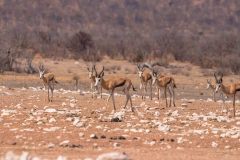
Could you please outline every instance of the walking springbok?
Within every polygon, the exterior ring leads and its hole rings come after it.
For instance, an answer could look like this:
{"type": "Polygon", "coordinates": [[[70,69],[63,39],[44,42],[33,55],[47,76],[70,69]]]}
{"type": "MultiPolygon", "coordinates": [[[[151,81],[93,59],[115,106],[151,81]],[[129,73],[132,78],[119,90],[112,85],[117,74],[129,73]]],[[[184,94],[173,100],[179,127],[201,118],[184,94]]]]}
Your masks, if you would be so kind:
{"type": "Polygon", "coordinates": [[[215,93],[216,87],[216,85],[211,83],[211,81],[207,79],[207,89],[210,89],[212,92],[212,97],[215,103],[216,102],[216,98],[215,95],[216,91],[215,93]]]}
{"type": "MultiPolygon", "coordinates": [[[[233,96],[233,114],[235,118],[236,109],[235,111],[235,97],[237,92],[240,91],[240,83],[232,83],[228,85],[224,85],[223,82],[223,76],[222,72],[218,78],[214,72],[214,76],[216,81],[216,94],[219,90],[220,91],[223,103],[224,106],[225,104],[225,99],[223,95],[223,93],[229,96],[233,96]]],[[[228,106],[227,108],[227,114],[228,112],[228,106]]],[[[223,110],[223,105],[222,107],[222,112],[223,110]]]]}
{"type": "MultiPolygon", "coordinates": [[[[89,68],[87,68],[88,72],[88,76],[91,81],[90,86],[90,88],[92,93],[92,97],[93,99],[95,90],[96,88],[98,92],[98,87],[94,87],[95,81],[96,75],[97,77],[97,72],[95,67],[97,66],[93,65],[91,69],[89,68]]],[[[100,96],[102,99],[102,88],[100,85],[100,96]]]]}
{"type": "Polygon", "coordinates": [[[99,74],[98,73],[95,79],[95,87],[98,87],[96,86],[101,85],[105,90],[109,91],[110,95],[107,100],[108,102],[111,96],[112,98],[114,110],[115,112],[116,110],[114,96],[114,92],[116,88],[121,88],[124,93],[126,96],[126,100],[124,108],[126,108],[128,102],[130,99],[130,103],[131,111],[134,112],[132,105],[132,100],[129,91],[131,87],[134,90],[132,91],[136,91],[130,79],[126,78],[117,78],[117,77],[106,80],[102,77],[104,77],[104,66],[102,70],[99,74]]]}
{"type": "Polygon", "coordinates": [[[167,96],[167,88],[170,96],[170,103],[169,107],[171,107],[171,102],[173,101],[174,108],[176,106],[175,103],[175,93],[174,88],[176,88],[175,80],[171,77],[168,76],[158,75],[157,72],[153,71],[153,81],[152,83],[154,86],[155,82],[158,88],[158,93],[157,91],[158,95],[159,103],[160,106],[160,89],[163,88],[164,90],[164,94],[166,102],[166,107],[168,107],[167,96]]]}
{"type": "Polygon", "coordinates": [[[48,88],[48,99],[49,103],[51,101],[52,103],[53,98],[54,84],[57,83],[58,83],[55,78],[55,75],[53,73],[49,73],[45,74],[45,70],[43,64],[39,64],[41,65],[38,67],[40,78],[41,80],[42,78],[44,86],[47,86],[48,88]],[[51,100],[49,97],[49,88],[51,91],[51,100]]]}

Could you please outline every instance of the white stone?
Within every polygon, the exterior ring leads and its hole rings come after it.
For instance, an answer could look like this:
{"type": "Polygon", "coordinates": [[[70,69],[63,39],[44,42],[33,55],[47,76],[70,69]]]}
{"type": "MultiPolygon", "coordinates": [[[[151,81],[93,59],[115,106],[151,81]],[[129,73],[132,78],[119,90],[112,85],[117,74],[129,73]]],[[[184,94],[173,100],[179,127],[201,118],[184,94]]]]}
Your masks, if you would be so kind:
{"type": "Polygon", "coordinates": [[[71,106],[69,107],[73,107],[71,108],[75,107],[75,104],[73,103],[68,104],[71,106]]]}
{"type": "Polygon", "coordinates": [[[52,127],[48,128],[44,128],[43,130],[48,132],[52,132],[56,131],[60,129],[60,127],[52,127]]]}
{"type": "Polygon", "coordinates": [[[79,137],[84,137],[84,133],[82,132],[80,132],[79,135],[79,137]]]}
{"type": "Polygon", "coordinates": [[[214,149],[215,148],[219,145],[215,142],[212,142],[211,145],[214,149]]]}
{"type": "Polygon", "coordinates": [[[115,112],[112,117],[112,121],[113,120],[119,119],[117,120],[122,121],[125,115],[125,112],[123,111],[119,111],[121,112],[115,112]]]}
{"type": "Polygon", "coordinates": [[[76,125],[80,120],[80,118],[78,117],[74,117],[73,125],[76,125]]]}
{"type": "Polygon", "coordinates": [[[53,113],[57,112],[57,110],[53,108],[49,108],[45,109],[45,112],[49,113],[53,113]]]}
{"type": "Polygon", "coordinates": [[[59,144],[60,146],[68,144],[70,141],[69,140],[65,140],[63,141],[59,144]]]}
{"type": "Polygon", "coordinates": [[[113,142],[113,147],[120,147],[120,144],[116,142],[114,144],[113,142]]]}
{"type": "Polygon", "coordinates": [[[160,123],[158,127],[158,130],[163,132],[167,132],[170,131],[170,126],[162,123],[160,123]]]}
{"type": "Polygon", "coordinates": [[[147,130],[146,128],[145,133],[150,133],[152,131],[148,129],[147,130]]]}
{"type": "Polygon", "coordinates": [[[179,110],[176,110],[172,112],[171,115],[171,116],[175,117],[179,116],[178,111],[179,110]]]}
{"type": "Polygon", "coordinates": [[[154,116],[159,117],[160,116],[160,112],[159,111],[155,111],[154,114],[154,116]]]}
{"type": "Polygon", "coordinates": [[[55,145],[56,144],[50,143],[46,146],[49,148],[53,148],[55,145]]]}
{"type": "Polygon", "coordinates": [[[18,160],[19,158],[19,156],[14,154],[12,151],[8,151],[5,155],[4,159],[7,160],[18,160]]]}
{"type": "Polygon", "coordinates": [[[96,134],[92,134],[91,133],[90,138],[97,138],[96,134]]]}
{"type": "Polygon", "coordinates": [[[177,137],[177,143],[179,144],[183,143],[183,137],[177,137]]]}
{"type": "Polygon", "coordinates": [[[105,153],[98,156],[96,160],[129,160],[128,156],[124,153],[116,152],[108,152],[110,153],[105,153]]]}
{"type": "Polygon", "coordinates": [[[57,160],[66,160],[68,159],[64,156],[61,155],[57,157],[57,160]]]}
{"type": "Polygon", "coordinates": [[[181,105],[182,107],[186,107],[189,106],[185,103],[182,103],[181,105]]]}
{"type": "Polygon", "coordinates": [[[56,121],[56,119],[52,117],[52,118],[49,119],[49,123],[57,122],[56,121]]]}

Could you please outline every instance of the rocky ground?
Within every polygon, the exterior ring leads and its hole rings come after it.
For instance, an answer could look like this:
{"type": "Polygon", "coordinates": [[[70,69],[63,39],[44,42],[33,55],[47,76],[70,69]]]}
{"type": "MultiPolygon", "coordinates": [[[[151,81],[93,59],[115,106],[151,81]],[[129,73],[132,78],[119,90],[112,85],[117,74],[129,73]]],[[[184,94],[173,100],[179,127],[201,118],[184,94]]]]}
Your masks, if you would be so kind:
{"type": "Polygon", "coordinates": [[[109,156],[124,159],[209,159],[239,159],[240,155],[240,116],[239,101],[237,101],[237,111],[235,119],[232,116],[231,100],[225,105],[230,107],[230,112],[228,116],[225,108],[222,114],[221,109],[221,101],[214,102],[210,99],[184,99],[178,98],[176,103],[178,107],[164,108],[165,103],[162,99],[159,104],[157,99],[144,101],[135,93],[133,93],[133,105],[135,112],[131,112],[129,106],[126,110],[122,108],[126,98],[120,94],[116,94],[116,100],[117,112],[113,113],[112,101],[106,102],[107,94],[104,94],[103,100],[99,97],[92,99],[89,92],[81,90],[77,91],[73,91],[61,89],[55,90],[53,103],[47,102],[46,91],[37,87],[17,88],[9,88],[1,85],[0,93],[0,159],[60,159],[105,159],[109,156]],[[101,155],[106,153],[111,155],[101,155]]]}

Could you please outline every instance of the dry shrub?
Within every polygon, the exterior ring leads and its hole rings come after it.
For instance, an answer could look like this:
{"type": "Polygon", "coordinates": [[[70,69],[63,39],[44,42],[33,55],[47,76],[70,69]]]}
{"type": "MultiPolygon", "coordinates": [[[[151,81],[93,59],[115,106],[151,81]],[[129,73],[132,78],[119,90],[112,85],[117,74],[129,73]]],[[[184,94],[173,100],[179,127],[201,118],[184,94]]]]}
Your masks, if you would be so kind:
{"type": "MultiPolygon", "coordinates": [[[[60,58],[80,58],[86,61],[99,61],[106,55],[115,59],[126,59],[132,62],[140,62],[158,60],[166,58],[168,62],[175,59],[183,62],[187,61],[205,68],[220,68],[229,69],[235,73],[239,73],[240,63],[240,42],[239,13],[234,6],[239,6],[239,1],[235,0],[224,1],[204,1],[200,7],[188,1],[176,1],[166,2],[166,0],[154,0],[150,1],[142,0],[104,1],[68,0],[49,1],[47,4],[37,0],[34,9],[28,1],[22,1],[20,5],[14,1],[9,1],[5,0],[4,5],[1,9],[2,22],[0,36],[0,48],[7,48],[6,44],[10,45],[10,48],[32,49],[43,54],[42,57],[60,58]],[[80,8],[82,9],[65,10],[66,6],[69,8],[80,8]],[[22,21],[16,21],[17,16],[22,21]],[[33,17],[38,17],[38,21],[33,17]]],[[[0,55],[0,60],[5,57],[7,55],[0,55]]],[[[7,68],[11,69],[8,62],[7,68]]]]}
{"type": "Polygon", "coordinates": [[[170,70],[171,74],[174,75],[178,75],[187,76],[187,78],[190,74],[188,71],[188,70],[181,68],[174,68],[170,70]]]}
{"type": "Polygon", "coordinates": [[[97,61],[101,60],[101,56],[94,50],[94,42],[90,34],[86,33],[82,31],[80,31],[76,33],[67,41],[66,45],[67,49],[68,49],[73,53],[74,53],[75,58],[81,58],[86,61],[97,61]]]}
{"type": "Polygon", "coordinates": [[[201,72],[203,76],[213,76],[214,72],[212,69],[202,69],[201,72]]]}
{"type": "Polygon", "coordinates": [[[117,73],[117,71],[121,70],[121,66],[117,65],[112,65],[110,66],[105,66],[105,71],[109,73],[117,73]]]}

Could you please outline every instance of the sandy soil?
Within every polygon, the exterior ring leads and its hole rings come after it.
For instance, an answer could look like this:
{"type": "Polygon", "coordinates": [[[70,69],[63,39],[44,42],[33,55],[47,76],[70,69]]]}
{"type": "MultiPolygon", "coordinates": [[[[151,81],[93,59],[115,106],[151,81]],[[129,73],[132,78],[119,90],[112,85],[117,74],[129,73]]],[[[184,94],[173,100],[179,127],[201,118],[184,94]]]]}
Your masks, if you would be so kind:
{"type": "MultiPolygon", "coordinates": [[[[100,154],[114,151],[125,152],[130,159],[239,159],[240,155],[240,115],[239,102],[238,100],[236,117],[232,118],[232,110],[230,101],[225,105],[230,107],[230,113],[228,117],[226,113],[221,114],[221,101],[214,102],[209,99],[211,93],[205,89],[205,85],[206,78],[200,74],[200,69],[194,66],[191,67],[190,75],[174,75],[178,85],[177,92],[177,107],[164,108],[165,104],[161,98],[160,105],[155,97],[152,101],[150,99],[142,100],[138,92],[132,92],[133,104],[135,112],[130,111],[129,104],[127,109],[123,109],[123,105],[125,101],[125,97],[120,94],[116,94],[117,117],[118,115],[123,122],[111,122],[112,117],[114,117],[112,103],[106,101],[107,96],[106,92],[102,100],[99,96],[92,99],[88,87],[88,81],[86,69],[86,65],[78,62],[71,61],[65,62],[57,62],[46,60],[48,65],[57,76],[60,84],[54,92],[54,98],[53,102],[47,102],[46,90],[41,89],[41,82],[36,75],[31,76],[19,74],[8,73],[1,76],[0,81],[1,85],[0,90],[0,155],[1,159],[6,158],[6,153],[10,151],[19,156],[24,152],[28,152],[29,157],[37,157],[41,159],[55,159],[61,155],[69,159],[82,159],[89,158],[94,159],[100,154]],[[81,74],[81,85],[79,91],[73,91],[71,77],[73,73],[81,74]],[[67,70],[64,66],[68,65],[67,70]]],[[[116,61],[113,65],[122,65],[121,70],[115,71],[123,75],[125,73],[128,77],[132,78],[135,85],[138,86],[138,80],[135,71],[135,66],[126,62],[116,61]]],[[[225,78],[227,82],[237,78],[233,76],[225,78]]],[[[113,63],[109,61],[109,69],[113,63]]],[[[108,66],[107,60],[103,63],[108,66]]]]}

